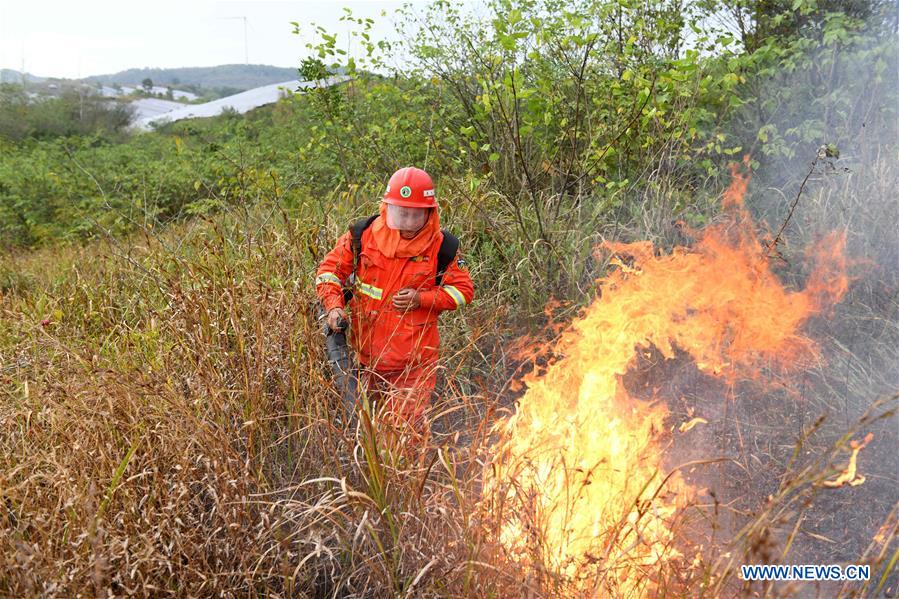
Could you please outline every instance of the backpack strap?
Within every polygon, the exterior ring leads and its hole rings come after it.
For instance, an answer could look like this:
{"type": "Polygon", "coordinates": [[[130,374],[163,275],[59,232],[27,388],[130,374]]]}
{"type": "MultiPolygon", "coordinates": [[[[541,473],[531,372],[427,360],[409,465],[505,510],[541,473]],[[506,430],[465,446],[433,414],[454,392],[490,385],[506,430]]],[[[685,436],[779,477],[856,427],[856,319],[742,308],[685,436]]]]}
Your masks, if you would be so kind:
{"type": "Polygon", "coordinates": [[[378,214],[356,220],[350,224],[349,229],[351,233],[351,246],[353,257],[353,275],[355,276],[362,245],[362,237],[363,233],[374,221],[378,216],[378,214]]]}
{"type": "MultiPolygon", "coordinates": [[[[355,284],[356,274],[359,258],[361,252],[363,232],[369,227],[378,216],[378,214],[359,219],[353,222],[348,226],[351,233],[351,247],[353,259],[352,280],[351,284],[355,284]]],[[[353,292],[352,287],[343,289],[344,303],[347,304],[352,298],[353,292]]]]}
{"type": "Polygon", "coordinates": [[[437,262],[437,269],[435,281],[438,287],[442,285],[444,275],[448,267],[456,256],[460,245],[459,240],[451,232],[442,229],[443,237],[438,253],[437,262]]]}

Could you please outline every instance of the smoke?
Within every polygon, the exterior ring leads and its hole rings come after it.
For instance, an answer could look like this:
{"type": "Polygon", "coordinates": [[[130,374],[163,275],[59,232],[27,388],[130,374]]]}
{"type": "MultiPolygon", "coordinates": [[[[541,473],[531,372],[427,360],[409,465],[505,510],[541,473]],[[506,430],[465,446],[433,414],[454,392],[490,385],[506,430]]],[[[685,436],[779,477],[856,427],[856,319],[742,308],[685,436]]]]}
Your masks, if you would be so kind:
{"type": "MultiPolygon", "coordinates": [[[[817,255],[834,235],[844,235],[850,282],[843,299],[805,324],[803,331],[818,345],[818,357],[800,372],[787,375],[768,368],[766,385],[753,381],[723,381],[705,375],[685,352],[668,360],[654,349],[645,352],[623,381],[632,396],[678,398],[669,402],[671,439],[664,463],[669,470],[686,463],[722,458],[722,462],[682,470],[688,483],[706,491],[701,501],[715,506],[712,521],[693,540],[712,548],[706,559],[730,552],[746,552],[737,562],[861,563],[872,556],[865,551],[898,541],[878,535],[899,501],[899,416],[859,423],[876,402],[899,394],[899,160],[897,45],[896,38],[871,36],[862,44],[822,47],[797,70],[778,72],[754,93],[770,100],[770,111],[740,124],[751,131],[767,126],[773,143],[753,150],[754,170],[745,205],[768,232],[772,269],[793,290],[834,283],[812,280],[817,255]],[[764,524],[764,538],[743,537],[743,545],[728,545],[772,507],[773,498],[792,485],[797,472],[827,456],[851,429],[857,442],[871,432],[873,440],[858,454],[858,470],[866,482],[836,489],[807,485],[804,497],[764,524]]],[[[836,469],[847,466],[850,445],[833,453],[836,469]]]]}
{"type": "MultiPolygon", "coordinates": [[[[858,563],[896,503],[899,444],[897,416],[858,424],[876,401],[899,392],[899,220],[896,113],[896,42],[876,40],[864,45],[827,46],[795,70],[780,72],[754,93],[775,102],[755,123],[741,122],[750,131],[768,127],[772,143],[752,153],[756,164],[745,205],[770,233],[767,264],[790,290],[815,289],[823,296],[844,297],[804,324],[802,332],[814,340],[817,350],[799,371],[782,372],[774,363],[765,366],[762,381],[711,377],[707,367],[683,350],[642,346],[621,381],[629,396],[649,403],[665,399],[669,414],[664,426],[671,432],[664,465],[669,470],[692,462],[680,472],[714,514],[696,526],[694,543],[706,547],[706,561],[729,552],[745,551],[744,560],[797,563],[858,563]],[[846,465],[850,452],[832,450],[851,429],[856,442],[872,434],[872,439],[858,455],[858,472],[867,479],[862,485],[831,488],[810,483],[807,471],[801,501],[792,502],[800,493],[791,476],[813,464],[824,478],[828,461],[838,469],[846,465]],[[823,249],[840,246],[852,277],[845,294],[831,287],[836,281],[814,276],[823,249]],[[759,517],[778,511],[764,522],[762,539],[739,535],[759,517]],[[783,510],[771,510],[774,501],[784,501],[783,510]],[[845,246],[831,242],[845,237],[845,246]]],[[[537,419],[541,431],[547,419],[537,419]]]]}
{"type": "MultiPolygon", "coordinates": [[[[758,93],[778,102],[766,122],[777,142],[753,155],[757,163],[746,204],[774,233],[789,219],[774,251],[777,275],[794,289],[805,285],[811,269],[809,257],[831,232],[844,233],[852,283],[841,303],[808,324],[805,331],[820,345],[820,359],[800,376],[778,381],[780,389],[712,386],[687,365],[669,366],[668,379],[678,381],[684,399],[678,415],[685,419],[694,413],[717,424],[692,431],[689,443],[677,442],[670,455],[678,460],[706,458],[715,451],[735,459],[735,464],[699,475],[695,480],[709,486],[721,502],[747,514],[759,509],[766,496],[781,487],[797,441],[825,417],[798,455],[793,468],[812,461],[843,436],[876,401],[899,393],[899,230],[897,102],[897,45],[895,38],[871,36],[865,44],[824,47],[799,70],[777,73],[758,93]]],[[[787,561],[797,563],[857,562],[899,499],[896,475],[899,470],[899,422],[896,415],[861,427],[857,440],[871,431],[874,440],[859,454],[859,470],[868,479],[861,486],[816,493],[804,512],[787,561]]],[[[799,516],[795,516],[772,533],[773,542],[782,549],[799,516]]],[[[735,534],[747,520],[746,516],[724,517],[724,537],[735,534]]]]}
{"type": "MultiPolygon", "coordinates": [[[[766,92],[786,98],[808,99],[792,103],[785,115],[775,117],[771,123],[781,132],[812,131],[795,144],[794,157],[762,156],[747,203],[775,231],[789,216],[793,202],[797,203],[777,247],[783,280],[796,284],[808,276],[806,257],[830,231],[845,233],[853,280],[846,297],[832,312],[815,321],[809,329],[824,350],[822,367],[810,374],[812,389],[803,398],[810,407],[826,413],[839,410],[843,426],[860,417],[875,398],[899,392],[899,285],[899,199],[896,195],[899,181],[897,110],[899,103],[899,65],[895,38],[870,36],[866,43],[855,46],[833,46],[821,50],[803,71],[777,77],[766,92]],[[839,157],[827,156],[814,161],[823,145],[839,157]],[[800,197],[801,184],[808,177],[800,197]]],[[[883,455],[899,456],[894,436],[891,446],[879,443],[883,455]]]]}

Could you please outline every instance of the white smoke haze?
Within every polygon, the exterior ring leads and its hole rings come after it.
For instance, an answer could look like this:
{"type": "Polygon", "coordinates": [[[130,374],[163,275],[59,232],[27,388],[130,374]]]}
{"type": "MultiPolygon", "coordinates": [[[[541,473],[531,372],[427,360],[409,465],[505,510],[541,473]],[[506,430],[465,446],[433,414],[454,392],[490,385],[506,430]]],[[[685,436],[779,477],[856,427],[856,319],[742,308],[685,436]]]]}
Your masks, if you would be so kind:
{"type": "MultiPolygon", "coordinates": [[[[745,202],[761,229],[773,238],[786,222],[770,257],[771,268],[790,290],[804,289],[813,263],[808,257],[832,231],[845,234],[850,280],[848,292],[836,306],[812,318],[802,329],[821,350],[815,362],[787,375],[772,367],[765,372],[765,383],[746,381],[727,382],[703,373],[685,352],[667,360],[656,348],[643,348],[623,381],[630,397],[667,403],[670,446],[664,451],[667,471],[698,461],[680,471],[699,492],[694,510],[685,510],[678,534],[685,546],[693,546],[710,569],[730,575],[725,592],[737,593],[740,583],[731,568],[749,563],[870,563],[884,545],[874,540],[899,505],[899,420],[891,410],[899,399],[899,274],[899,172],[896,109],[899,96],[896,43],[880,41],[865,48],[825,49],[803,69],[779,73],[754,93],[781,101],[759,123],[738,123],[751,131],[765,125],[779,142],[747,149],[756,163],[745,202]],[[830,489],[820,484],[847,466],[851,441],[860,442],[870,432],[874,438],[858,455],[858,474],[866,478],[863,484],[830,489]],[[697,417],[708,421],[682,433],[677,427],[697,417]]],[[[653,238],[658,246],[690,243],[684,234],[671,225],[679,215],[661,212],[645,215],[642,232],[623,231],[618,225],[601,233],[607,239],[653,238]]],[[[831,596],[841,587],[830,583],[806,588],[831,596]]],[[[585,288],[597,273],[592,262],[586,267],[585,288]]],[[[895,575],[886,582],[885,589],[896,589],[895,575]]]]}
{"type": "MultiPolygon", "coordinates": [[[[816,81],[817,98],[774,114],[769,126],[792,140],[793,156],[754,154],[758,162],[745,204],[775,234],[789,216],[774,257],[776,272],[787,285],[800,289],[809,275],[806,255],[829,231],[845,232],[851,282],[847,295],[829,312],[814,318],[804,329],[820,345],[820,361],[800,375],[782,379],[772,372],[773,386],[763,389],[749,385],[731,387],[706,379],[686,359],[656,370],[647,386],[668,385],[682,400],[671,407],[678,423],[700,415],[710,422],[675,440],[667,458],[670,468],[686,461],[723,457],[729,459],[712,467],[692,469],[691,482],[708,490],[715,518],[705,540],[732,540],[762,513],[780,514],[733,547],[722,542],[720,551],[745,551],[734,563],[865,563],[877,532],[899,505],[899,420],[895,413],[877,421],[858,424],[878,400],[894,400],[873,412],[880,415],[895,407],[899,384],[899,178],[897,119],[897,45],[894,39],[866,49],[829,49],[806,71],[778,74],[766,92],[785,100],[808,93],[809,80],[816,81]],[[783,513],[771,509],[768,499],[792,484],[790,477],[822,456],[850,430],[857,429],[853,441],[873,432],[873,439],[859,455],[858,470],[867,480],[859,486],[811,489],[783,513]]],[[[835,467],[844,467],[848,459],[848,443],[844,443],[835,467]]],[[[897,581],[895,572],[883,588],[894,593],[897,581]]],[[[824,585],[818,591],[835,592],[841,587],[824,585]]]]}

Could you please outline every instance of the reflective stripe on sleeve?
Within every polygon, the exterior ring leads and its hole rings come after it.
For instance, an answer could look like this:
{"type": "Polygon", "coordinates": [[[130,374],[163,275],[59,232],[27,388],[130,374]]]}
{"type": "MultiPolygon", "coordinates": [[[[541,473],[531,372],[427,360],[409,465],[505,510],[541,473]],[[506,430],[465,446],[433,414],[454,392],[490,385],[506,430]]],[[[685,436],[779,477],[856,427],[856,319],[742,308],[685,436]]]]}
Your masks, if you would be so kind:
{"type": "Polygon", "coordinates": [[[456,287],[450,285],[446,285],[441,288],[451,296],[455,303],[457,308],[462,306],[466,304],[466,300],[464,296],[456,287]]]}
{"type": "Polygon", "coordinates": [[[316,277],[315,282],[316,287],[321,284],[328,283],[335,284],[339,286],[342,285],[340,280],[334,273],[325,272],[316,277]]]}
{"type": "Polygon", "coordinates": [[[382,299],[383,290],[361,281],[358,281],[356,285],[356,289],[361,293],[373,299],[378,300],[382,299]]]}

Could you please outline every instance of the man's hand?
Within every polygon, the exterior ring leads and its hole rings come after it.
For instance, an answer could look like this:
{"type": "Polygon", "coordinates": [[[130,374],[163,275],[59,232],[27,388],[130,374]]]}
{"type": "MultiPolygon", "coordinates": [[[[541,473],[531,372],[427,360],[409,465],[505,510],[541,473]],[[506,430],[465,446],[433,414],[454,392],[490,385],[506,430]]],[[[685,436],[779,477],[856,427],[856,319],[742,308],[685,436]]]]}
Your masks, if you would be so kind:
{"type": "Polygon", "coordinates": [[[331,330],[335,332],[339,330],[338,322],[342,319],[346,320],[347,315],[343,308],[335,307],[328,312],[327,319],[327,323],[331,330]]]}
{"type": "Polygon", "coordinates": [[[420,295],[418,291],[411,288],[404,288],[395,293],[393,297],[392,303],[395,308],[400,311],[405,311],[414,310],[420,307],[421,301],[420,295]]]}

